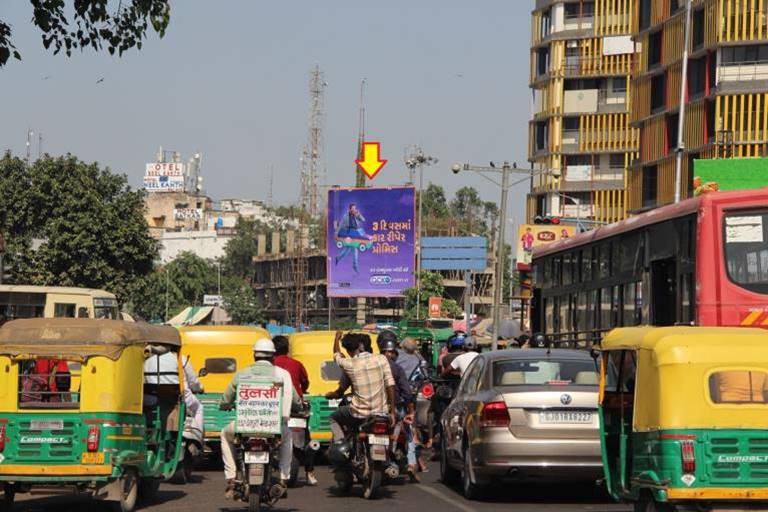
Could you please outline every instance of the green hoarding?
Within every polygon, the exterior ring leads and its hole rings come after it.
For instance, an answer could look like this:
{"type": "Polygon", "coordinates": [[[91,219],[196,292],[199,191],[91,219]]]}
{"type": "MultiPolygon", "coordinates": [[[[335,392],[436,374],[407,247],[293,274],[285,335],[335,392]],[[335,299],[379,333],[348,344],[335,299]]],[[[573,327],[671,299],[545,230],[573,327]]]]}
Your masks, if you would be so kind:
{"type": "Polygon", "coordinates": [[[768,186],[768,158],[736,158],[734,159],[710,159],[694,160],[694,191],[695,195],[705,192],[718,190],[725,191],[761,188],[768,186]]]}

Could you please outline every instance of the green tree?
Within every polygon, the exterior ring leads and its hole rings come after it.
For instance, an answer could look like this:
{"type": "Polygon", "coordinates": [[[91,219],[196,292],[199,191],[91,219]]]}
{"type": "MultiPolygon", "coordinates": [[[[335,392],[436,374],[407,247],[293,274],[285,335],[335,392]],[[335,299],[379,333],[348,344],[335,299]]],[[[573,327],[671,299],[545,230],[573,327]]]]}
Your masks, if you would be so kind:
{"type": "Polygon", "coordinates": [[[425,219],[429,218],[436,219],[443,219],[449,217],[448,205],[443,187],[429,182],[429,185],[424,189],[422,197],[422,213],[425,219]]]}
{"type": "Polygon", "coordinates": [[[5,259],[13,270],[13,281],[18,283],[102,288],[117,294],[120,299],[127,298],[136,280],[150,273],[158,251],[157,243],[150,235],[144,216],[143,191],[132,190],[124,175],[117,175],[95,164],[87,164],[70,155],[56,158],[46,157],[27,167],[23,161],[6,153],[0,161],[0,228],[7,242],[5,259]]]}
{"type": "MultiPolygon", "coordinates": [[[[90,47],[97,51],[105,49],[112,55],[116,52],[120,55],[132,48],[141,49],[142,43],[146,38],[149,25],[162,38],[170,20],[170,0],[125,0],[118,2],[116,8],[110,9],[110,0],[74,0],[70,6],[63,0],[30,0],[32,7],[32,21],[41,33],[43,46],[47,49],[52,47],[55,55],[63,51],[67,56],[71,56],[72,50],[90,47]]],[[[12,57],[21,60],[21,55],[12,42],[12,26],[0,19],[0,68],[12,57]]]]}
{"type": "Polygon", "coordinates": [[[443,313],[449,317],[455,318],[462,316],[462,309],[456,301],[446,296],[442,275],[436,272],[426,271],[419,271],[419,287],[415,287],[409,288],[404,291],[405,303],[405,317],[409,319],[416,318],[417,304],[417,298],[419,304],[418,308],[419,314],[419,318],[426,318],[428,315],[428,302],[430,297],[443,297],[442,307],[443,313]],[[420,298],[418,292],[419,289],[421,290],[420,298]]]}
{"type": "Polygon", "coordinates": [[[232,323],[241,325],[250,324],[261,323],[263,320],[262,310],[258,304],[256,296],[252,287],[244,282],[238,286],[234,286],[224,293],[224,307],[232,319],[232,323]]]}

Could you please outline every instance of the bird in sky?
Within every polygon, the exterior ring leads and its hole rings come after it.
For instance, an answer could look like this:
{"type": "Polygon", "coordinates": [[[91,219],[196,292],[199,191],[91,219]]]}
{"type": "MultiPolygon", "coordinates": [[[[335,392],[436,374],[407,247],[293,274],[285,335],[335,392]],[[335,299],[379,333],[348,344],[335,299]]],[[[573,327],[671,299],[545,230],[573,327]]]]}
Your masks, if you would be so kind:
{"type": "Polygon", "coordinates": [[[99,78],[96,82],[97,84],[102,82],[104,81],[104,77],[99,78]]]}
{"type": "Polygon", "coordinates": [[[47,80],[53,77],[51,75],[47,75],[41,78],[43,79],[40,80],[47,80]]]}

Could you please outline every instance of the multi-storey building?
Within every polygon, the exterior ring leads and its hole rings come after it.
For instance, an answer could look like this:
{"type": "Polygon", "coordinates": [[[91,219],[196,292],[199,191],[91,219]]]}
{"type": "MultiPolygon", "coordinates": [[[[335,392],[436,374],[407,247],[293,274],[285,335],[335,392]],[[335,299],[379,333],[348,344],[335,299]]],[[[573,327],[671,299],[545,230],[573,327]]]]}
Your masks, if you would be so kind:
{"type": "MultiPolygon", "coordinates": [[[[686,105],[684,117],[681,197],[690,197],[693,182],[692,163],[694,159],[764,156],[768,153],[768,2],[764,0],[693,0],[690,19],[689,56],[686,87],[683,92],[686,105]]],[[[638,0],[632,21],[633,37],[638,50],[631,84],[632,94],[631,125],[640,130],[640,154],[629,170],[628,209],[634,211],[670,203],[674,200],[676,156],[679,123],[683,51],[686,17],[686,0],[638,0]]]]}
{"type": "Polygon", "coordinates": [[[534,170],[531,193],[528,198],[527,213],[529,223],[536,215],[550,215],[573,220],[577,219],[610,222],[622,219],[627,214],[626,185],[628,167],[637,154],[639,141],[638,130],[629,126],[631,87],[629,78],[634,58],[634,45],[631,39],[636,0],[537,0],[532,15],[532,34],[530,60],[530,85],[533,95],[533,109],[529,135],[529,159],[534,170]]]}

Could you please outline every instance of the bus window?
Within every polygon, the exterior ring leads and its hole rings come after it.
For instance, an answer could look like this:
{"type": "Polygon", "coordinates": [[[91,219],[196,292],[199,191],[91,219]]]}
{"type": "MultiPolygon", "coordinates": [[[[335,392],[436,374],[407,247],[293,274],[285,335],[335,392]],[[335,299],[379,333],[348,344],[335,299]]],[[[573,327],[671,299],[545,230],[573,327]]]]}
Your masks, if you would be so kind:
{"type": "Polygon", "coordinates": [[[75,318],[76,304],[68,303],[54,303],[54,317],[59,318],[75,318]]]}
{"type": "Polygon", "coordinates": [[[565,253],[562,257],[563,264],[562,283],[565,287],[574,283],[573,275],[572,254],[570,253],[565,253]]]}
{"type": "Polygon", "coordinates": [[[0,292],[0,315],[6,320],[12,320],[18,318],[32,318],[43,317],[45,313],[45,303],[46,297],[44,293],[29,293],[7,292],[0,292]]]}
{"type": "Polygon", "coordinates": [[[98,319],[112,319],[117,320],[121,319],[117,299],[107,298],[93,298],[94,306],[94,316],[98,319]]]}
{"type": "Polygon", "coordinates": [[[727,271],[731,281],[745,289],[759,293],[768,293],[768,242],[766,232],[766,224],[768,224],[768,213],[750,213],[726,215],[725,220],[725,255],[727,271]]]}
{"type": "Polygon", "coordinates": [[[592,281],[592,249],[588,248],[581,251],[581,278],[582,282],[588,282],[592,281]]]}
{"type": "Polygon", "coordinates": [[[610,243],[605,243],[600,246],[599,247],[598,264],[599,268],[598,273],[598,278],[609,278],[611,269],[610,260],[610,243]]]}

